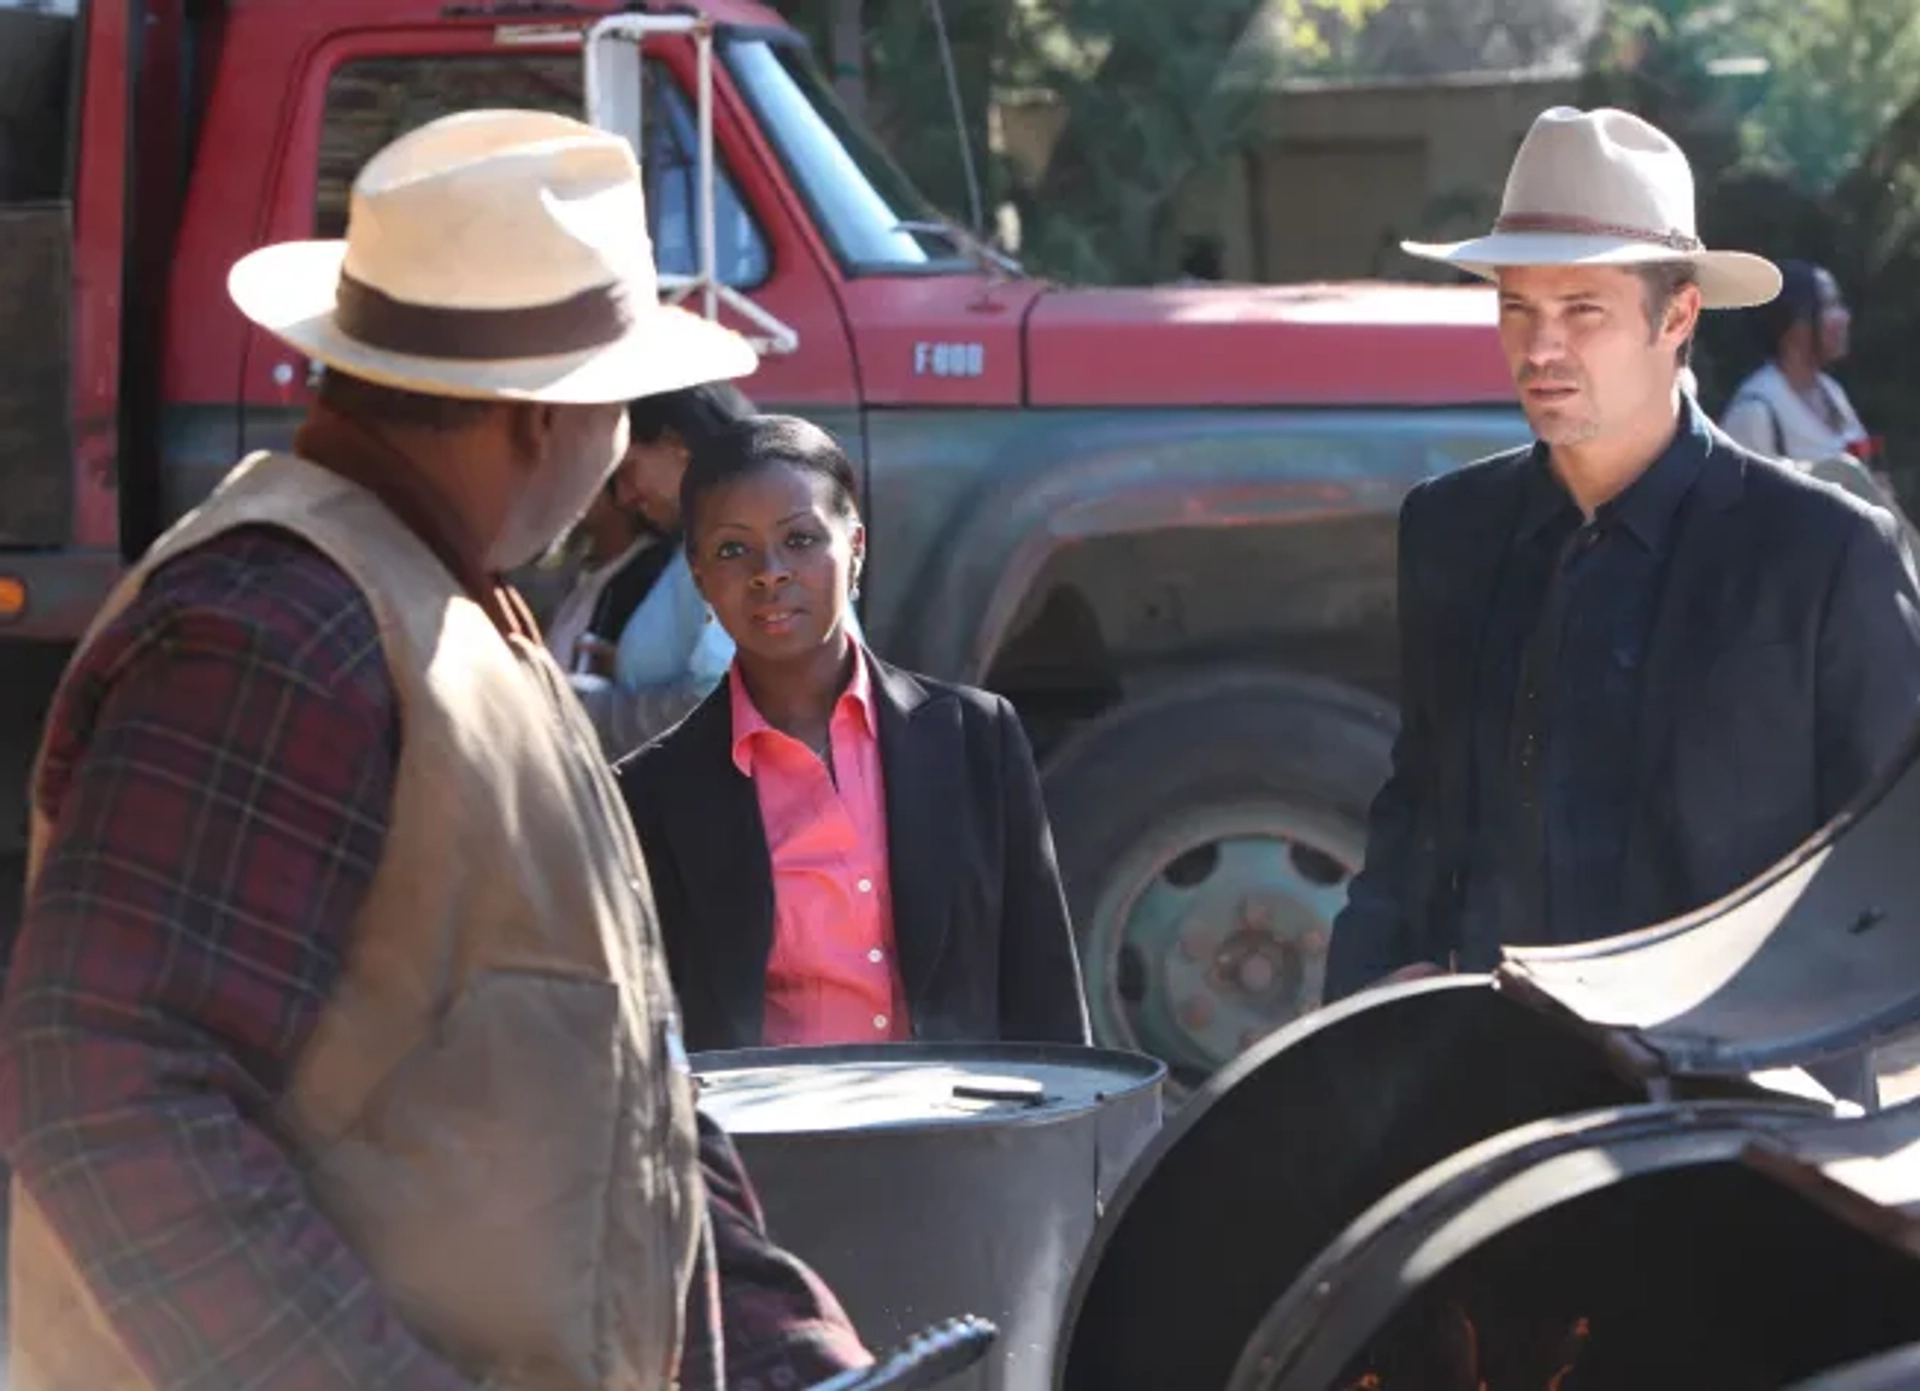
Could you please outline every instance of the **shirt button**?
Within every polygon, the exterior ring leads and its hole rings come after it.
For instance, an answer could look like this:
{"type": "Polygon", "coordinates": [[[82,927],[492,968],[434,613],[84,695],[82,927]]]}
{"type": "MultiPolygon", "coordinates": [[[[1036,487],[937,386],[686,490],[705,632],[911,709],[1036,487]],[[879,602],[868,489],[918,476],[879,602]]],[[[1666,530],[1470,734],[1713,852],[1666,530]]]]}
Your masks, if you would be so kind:
{"type": "Polygon", "coordinates": [[[888,1028],[889,1020],[887,1016],[883,1015],[876,1015],[873,1019],[873,1024],[876,1031],[883,1032],[888,1028]]]}
{"type": "Polygon", "coordinates": [[[859,892],[864,893],[868,893],[872,892],[873,885],[871,880],[867,878],[862,878],[857,881],[856,887],[859,892]]]}
{"type": "Polygon", "coordinates": [[[868,959],[871,963],[878,964],[884,961],[884,954],[881,949],[875,948],[869,950],[868,959]]]}

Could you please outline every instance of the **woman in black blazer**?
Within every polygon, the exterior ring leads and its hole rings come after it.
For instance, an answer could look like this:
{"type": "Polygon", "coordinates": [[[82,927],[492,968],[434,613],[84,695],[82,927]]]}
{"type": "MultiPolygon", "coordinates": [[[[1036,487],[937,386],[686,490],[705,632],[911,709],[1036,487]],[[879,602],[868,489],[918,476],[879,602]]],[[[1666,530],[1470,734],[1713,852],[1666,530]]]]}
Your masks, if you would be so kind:
{"type": "Polygon", "coordinates": [[[865,546],[849,459],[827,433],[794,417],[756,416],[728,428],[695,450],[682,487],[682,518],[694,580],[737,649],[730,676],[680,724],[616,768],[646,858],[689,1048],[915,1040],[1087,1042],[1089,1029],[1075,951],[1032,754],[1013,709],[1000,696],[903,672],[876,659],[848,631],[865,546]]]}

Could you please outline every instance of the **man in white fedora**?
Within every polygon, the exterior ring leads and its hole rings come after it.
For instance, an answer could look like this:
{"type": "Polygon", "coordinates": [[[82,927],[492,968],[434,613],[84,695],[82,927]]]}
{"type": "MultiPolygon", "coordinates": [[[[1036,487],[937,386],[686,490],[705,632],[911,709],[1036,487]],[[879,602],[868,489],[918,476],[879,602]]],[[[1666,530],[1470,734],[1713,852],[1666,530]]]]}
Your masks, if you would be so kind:
{"type": "Polygon", "coordinates": [[[133,567],[77,653],[55,703],[34,780],[28,898],[0,1017],[0,1140],[13,1173],[11,1382],[16,1391],[498,1389],[511,1391],[649,1391],[752,1383],[794,1387],[870,1360],[829,1292],[768,1240],[726,1137],[697,1117],[642,858],[592,731],[500,574],[529,561],[579,517],[623,453],[629,399],[751,372],[755,355],[739,336],[658,303],[637,166],[626,142],[551,114],[483,110],[427,124],[379,152],[356,180],[346,242],[272,245],[235,267],[229,289],[244,314],[328,371],[292,454],[252,456],[133,567]]]}
{"type": "Polygon", "coordinates": [[[1495,229],[1468,242],[1405,247],[1496,283],[1500,338],[1536,444],[1419,484],[1404,501],[1398,538],[1403,720],[1390,777],[1373,806],[1366,862],[1335,925],[1325,995],[1333,1000],[1391,975],[1493,967],[1503,944],[1591,941],[1707,905],[1763,870],[1824,824],[1887,763],[1920,722],[1920,605],[1889,514],[1746,452],[1712,426],[1680,383],[1700,311],[1763,304],[1779,290],[1780,272],[1758,256],[1705,248],[1696,234],[1693,179],[1685,154],[1661,131],[1626,111],[1555,108],[1540,115],[1516,155],[1495,229]]]}

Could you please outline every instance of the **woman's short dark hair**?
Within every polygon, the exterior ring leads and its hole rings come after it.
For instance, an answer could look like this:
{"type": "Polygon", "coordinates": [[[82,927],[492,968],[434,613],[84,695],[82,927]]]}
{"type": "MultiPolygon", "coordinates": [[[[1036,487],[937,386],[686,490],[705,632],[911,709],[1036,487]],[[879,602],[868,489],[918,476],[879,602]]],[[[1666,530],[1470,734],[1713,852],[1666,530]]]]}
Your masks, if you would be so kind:
{"type": "Polygon", "coordinates": [[[733,385],[721,381],[639,398],[628,404],[631,440],[652,445],[670,429],[692,448],[736,422],[753,414],[753,404],[733,385]]]}
{"type": "Polygon", "coordinates": [[[785,415],[754,415],[735,422],[692,446],[690,460],[682,481],[680,497],[683,526],[690,532],[694,527],[697,508],[704,497],[720,487],[774,465],[788,465],[827,483],[831,510],[848,521],[858,516],[856,475],[850,459],[831,434],[808,421],[785,415]]]}
{"type": "Polygon", "coordinates": [[[1820,312],[1819,266],[1805,260],[1784,260],[1779,263],[1783,286],[1775,299],[1755,309],[1752,323],[1757,347],[1770,360],[1778,353],[1781,340],[1790,329],[1803,322],[1817,322],[1820,312]]]}

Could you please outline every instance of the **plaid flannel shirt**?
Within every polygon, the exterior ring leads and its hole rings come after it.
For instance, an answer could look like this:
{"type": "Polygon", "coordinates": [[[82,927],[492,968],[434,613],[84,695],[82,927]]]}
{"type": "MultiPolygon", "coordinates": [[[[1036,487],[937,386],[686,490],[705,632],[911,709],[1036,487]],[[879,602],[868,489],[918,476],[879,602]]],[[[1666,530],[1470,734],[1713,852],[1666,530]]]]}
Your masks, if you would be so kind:
{"type": "MultiPolygon", "coordinates": [[[[232,532],[165,565],[85,654],[49,718],[48,751],[34,796],[53,829],[24,917],[0,1016],[0,1147],[67,1247],[137,1362],[162,1391],[466,1391],[469,1382],[397,1319],[363,1264],[307,1198],[295,1160],[274,1133],[275,1105],[340,973],[350,928],[381,854],[402,732],[371,609],[340,569],[288,533],[256,527],[232,532]]],[[[803,1265],[771,1244],[751,1188],[725,1135],[703,1117],[700,1149],[710,1216],[691,1292],[682,1385],[692,1391],[788,1391],[869,1360],[832,1294],[803,1265]]]]}

